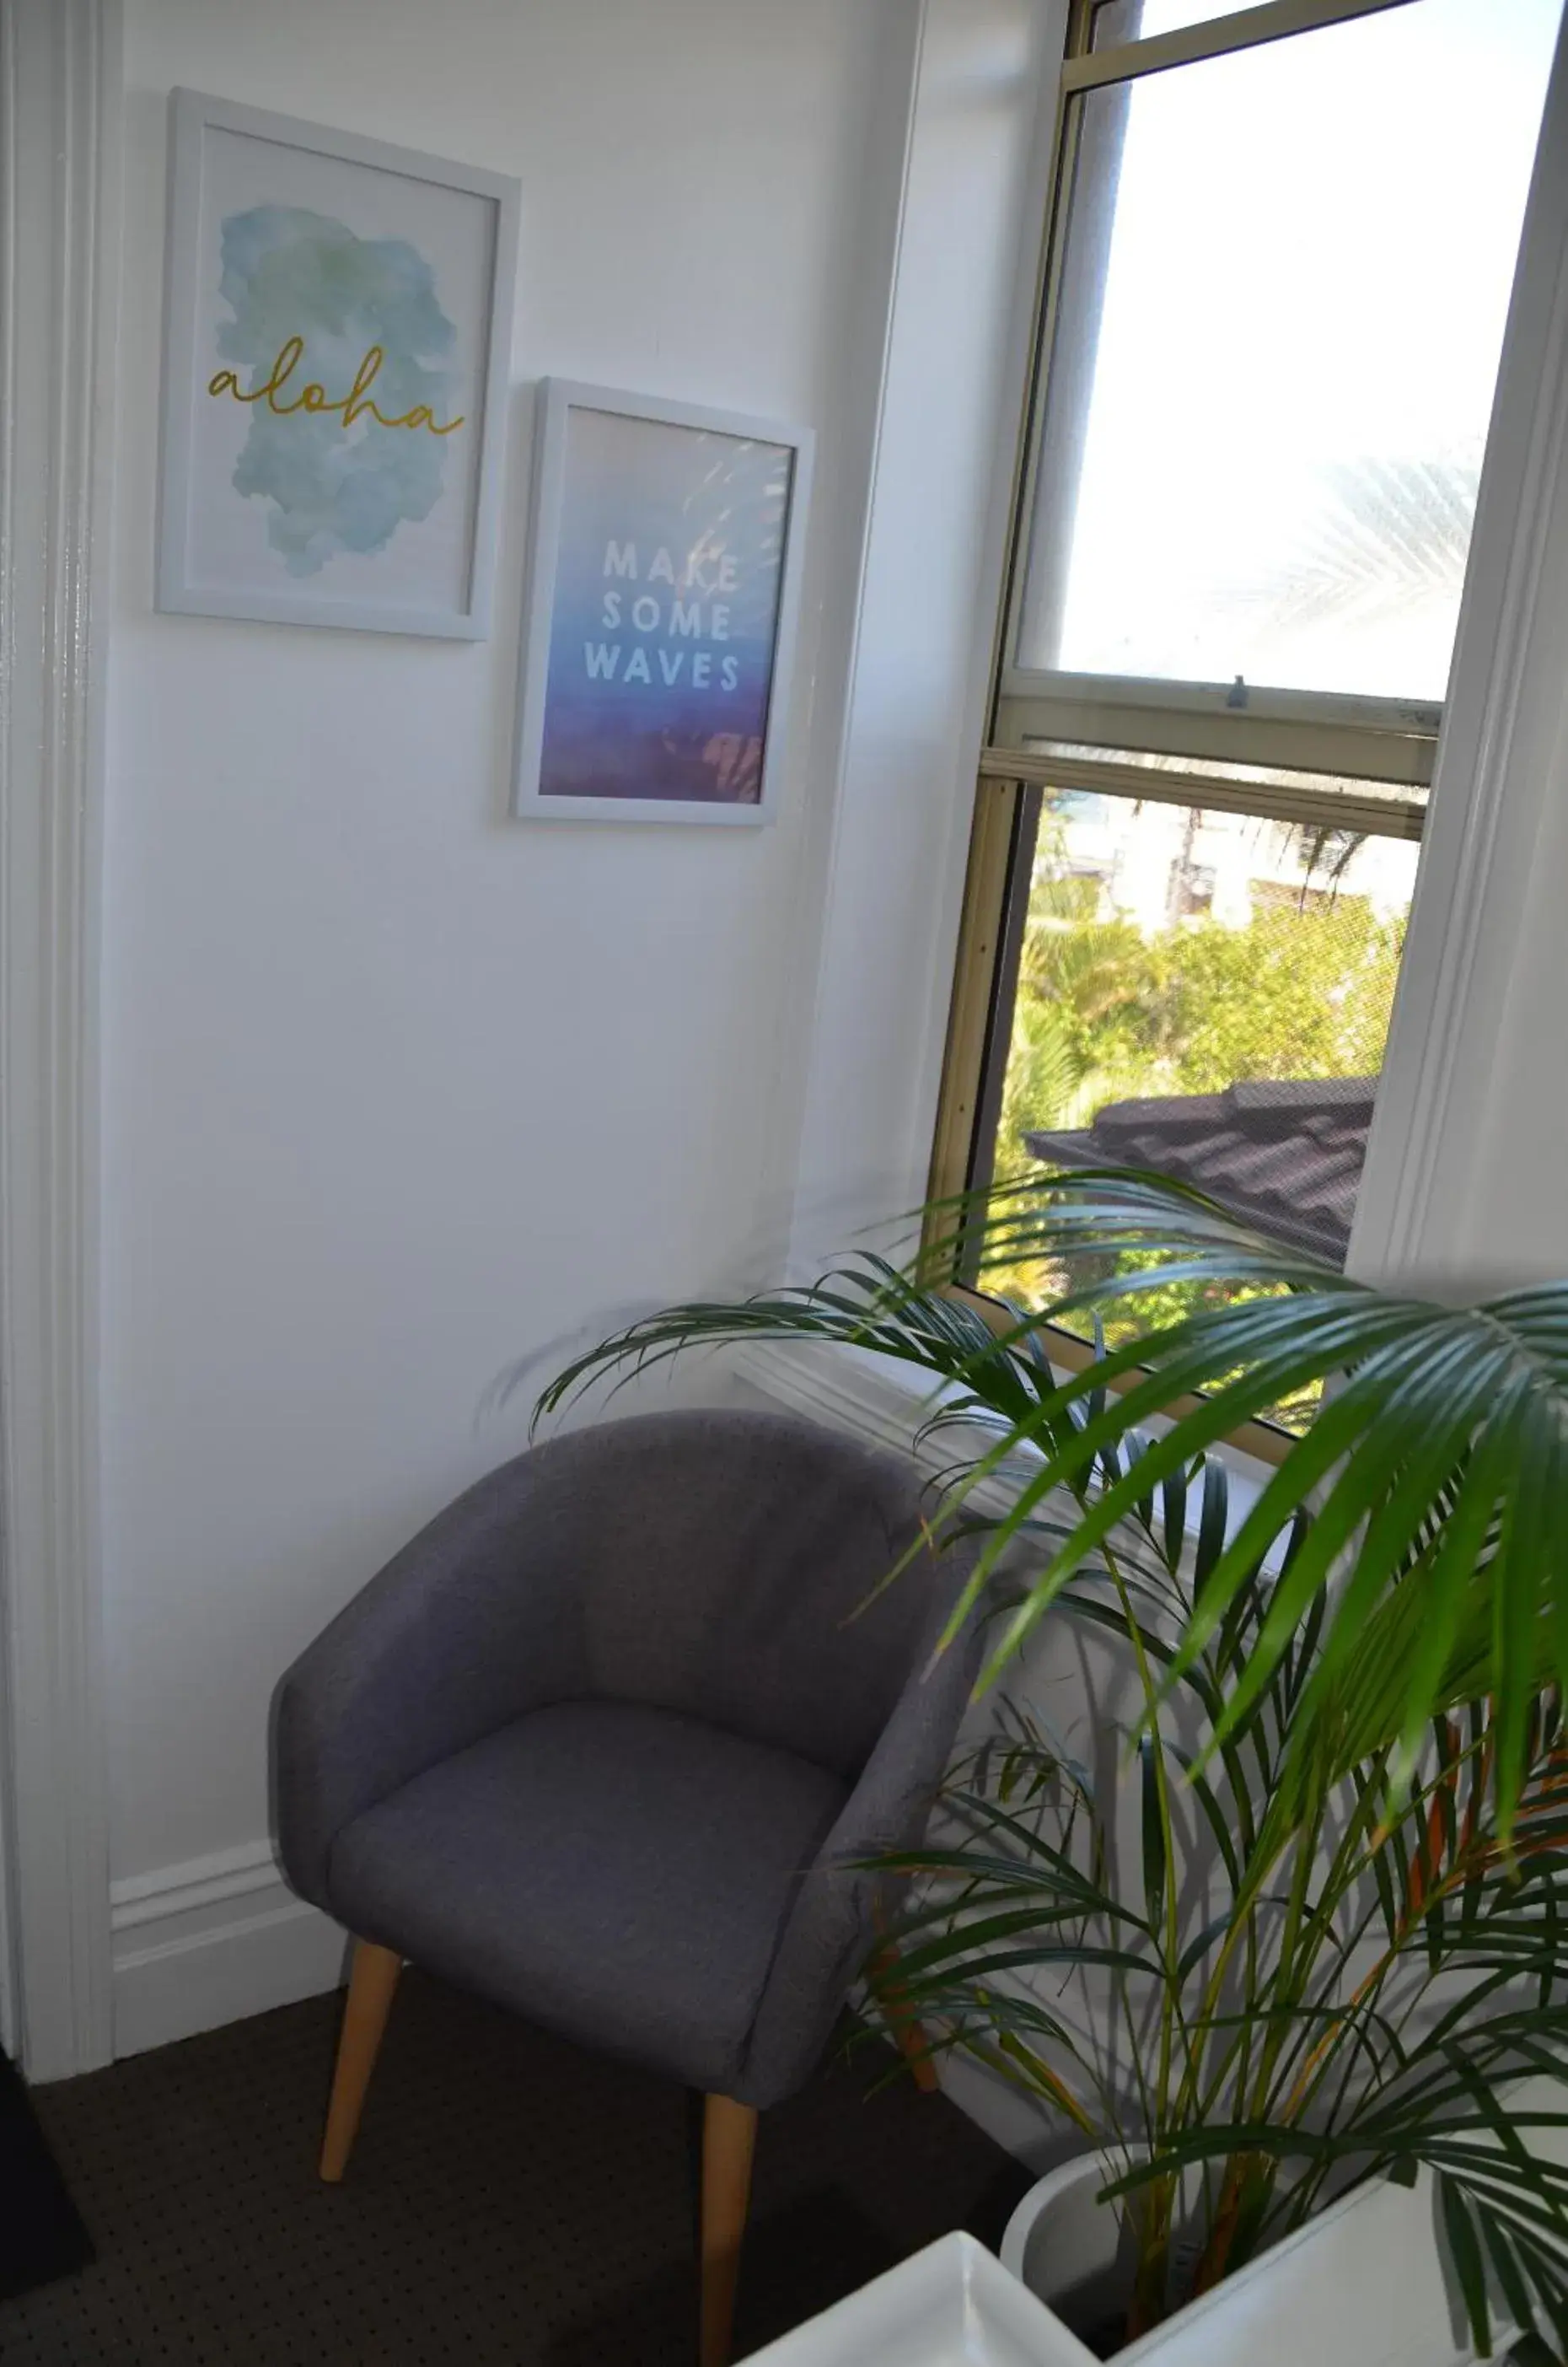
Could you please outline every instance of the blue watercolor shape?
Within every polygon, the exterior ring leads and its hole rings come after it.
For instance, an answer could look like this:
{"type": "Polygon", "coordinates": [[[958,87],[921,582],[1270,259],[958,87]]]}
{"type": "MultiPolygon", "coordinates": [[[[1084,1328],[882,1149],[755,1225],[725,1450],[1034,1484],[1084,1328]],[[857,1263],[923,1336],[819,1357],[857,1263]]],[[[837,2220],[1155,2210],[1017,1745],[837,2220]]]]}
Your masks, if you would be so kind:
{"type": "MultiPolygon", "coordinates": [[[[265,385],[288,339],[304,339],[304,357],[289,383],[288,399],[310,379],[341,400],[370,346],[383,350],[373,394],[378,411],[397,419],[422,403],[442,417],[457,376],[449,366],[457,332],[436,300],[433,269],[413,245],[400,238],[361,239],[340,221],[301,208],[265,204],[223,220],[220,292],[235,316],[219,331],[218,347],[226,361],[251,369],[246,392],[265,385]]],[[[292,576],[313,576],[340,553],[374,554],[385,549],[400,525],[426,518],[442,493],[447,457],[446,439],[419,427],[389,426],[363,413],[348,427],[338,414],[297,411],[280,417],[264,402],[255,403],[231,481],[239,493],[267,504],[267,538],[292,576]]]]}

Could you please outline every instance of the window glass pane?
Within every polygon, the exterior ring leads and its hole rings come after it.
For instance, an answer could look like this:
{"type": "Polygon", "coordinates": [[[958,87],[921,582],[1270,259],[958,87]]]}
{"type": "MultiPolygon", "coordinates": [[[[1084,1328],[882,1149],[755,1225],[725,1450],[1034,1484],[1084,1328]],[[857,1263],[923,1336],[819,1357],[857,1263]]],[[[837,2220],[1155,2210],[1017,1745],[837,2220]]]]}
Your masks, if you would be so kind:
{"type": "MultiPolygon", "coordinates": [[[[1134,1164],[1184,1177],[1265,1233],[1343,1263],[1416,875],[1415,842],[1114,796],[1046,791],[1036,840],[996,1149],[997,1174],[1022,1172],[1037,1158],[1055,1166],[1134,1164]]],[[[986,1285],[1028,1298],[1039,1279],[1023,1272],[986,1285]]]]}
{"type": "Polygon", "coordinates": [[[1437,700],[1444,695],[1483,447],[1560,0],[1410,0],[1412,5],[1089,92],[1076,103],[1077,148],[1018,653],[1026,667],[1437,700]]]}

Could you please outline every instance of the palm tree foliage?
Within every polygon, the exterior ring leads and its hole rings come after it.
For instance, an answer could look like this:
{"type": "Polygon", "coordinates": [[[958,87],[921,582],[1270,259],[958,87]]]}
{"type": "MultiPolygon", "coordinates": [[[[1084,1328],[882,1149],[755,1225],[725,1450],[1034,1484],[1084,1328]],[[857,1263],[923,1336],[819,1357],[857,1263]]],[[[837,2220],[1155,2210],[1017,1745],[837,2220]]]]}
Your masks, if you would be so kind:
{"type": "Polygon", "coordinates": [[[1200,2164],[1207,2201],[1197,2279],[1212,2282],[1356,2170],[1427,2161],[1438,2175],[1450,2248],[1483,2349],[1490,2293],[1521,2325],[1539,2309],[1568,2351],[1568,2199],[1562,2174],[1520,2143],[1519,2128],[1565,2121],[1502,2101],[1515,2075],[1561,2069],[1568,2022],[1555,1961],[1568,1839],[1568,1766],[1559,1704],[1568,1671],[1568,1285],[1531,1286],[1462,1308],[1374,1289],[1251,1232],[1185,1186],[1114,1169],[1018,1180],[928,1210],[923,1247],[904,1263],[856,1253],[810,1285],[645,1317],[575,1360],[540,1398],[543,1413],[602,1376],[623,1381],[691,1348],[772,1337],[869,1347],[918,1370],[933,1396],[927,1433],[964,1434],[932,1514],[933,1534],[983,1533],[962,1615],[984,1596],[995,1620],[985,1682],[996,1682],[1051,1611],[1110,1629],[1137,1669],[1136,1777],[1144,1791],[1141,1894],[1113,1878],[1111,1821],[1083,1772],[1026,1734],[967,1772],[949,1800],[964,1836],[918,1861],[938,1886],[904,1932],[900,1976],[943,2041],[988,2054],[1079,2123],[1152,2146],[1122,2182],[1138,2200],[1144,2315],[1165,2306],[1180,2172],[1200,2164]],[[1056,1966],[1109,1981],[1134,2097],[1088,2080],[1066,2019],[1026,1976],[1056,1966]],[[1325,1382],[1326,1400],[1237,1518],[1212,1449],[1282,1399],[1325,1382]],[[1047,1271],[1060,1285],[1041,1308],[986,1308],[948,1288],[961,1257],[968,1271],[1047,1271]],[[1113,1319],[1134,1335],[1064,1376],[1049,1361],[1050,1326],[1113,1319]]]}
{"type": "MultiPolygon", "coordinates": [[[[1512,1845],[1498,1829],[1495,1726],[1483,1703],[1436,1723],[1413,1786],[1398,1778],[1386,1743],[1289,1820],[1279,1810],[1280,1770],[1316,1653],[1322,1597],[1228,1741],[1200,1771],[1190,1740],[1214,1728],[1224,1694],[1246,1670],[1279,1582],[1256,1565],[1216,1629],[1168,1691],[1164,1682],[1224,1547],[1227,1476],[1213,1460],[1154,1487],[1058,1598],[1058,1610],[1111,1645],[1143,1713],[1138,1750],[1106,1788],[1065,1749],[1016,1712],[950,1777],[929,1846],[891,1863],[919,1879],[914,1903],[892,1927],[879,2007],[895,2027],[914,2014],[934,2048],[967,2051],[1121,2160],[1102,2191],[1122,2199],[1137,2253],[1129,2339],[1230,2272],[1355,2180],[1431,2169],[1476,2344],[1488,2351],[1496,2317],[1568,2346],[1568,2169],[1530,2149],[1530,2133],[1568,2129],[1553,2089],[1516,2094],[1519,2077],[1568,2069],[1568,1990],[1551,1943],[1568,1897],[1568,1755],[1555,1693],[1534,1704],[1512,1845]]],[[[1287,1565],[1306,1549],[1311,1523],[1298,1515],[1267,1559],[1287,1565]]],[[[1138,1441],[1100,1476],[1142,1478],[1138,1441]]]]}
{"type": "Polygon", "coordinates": [[[1241,1227],[1200,1195],[1158,1178],[1110,1170],[1002,1186],[982,1205],[954,1201],[941,1215],[910,1281],[923,1288],[950,1265],[957,1234],[980,1235],[980,1268],[1029,1256],[1053,1261],[1069,1282],[1042,1316],[1017,1311],[999,1345],[1036,1340],[1050,1321],[1156,1301],[1161,1319],[1043,1393],[1037,1408],[956,1484],[945,1512],[957,1518],[966,1492],[1008,1454],[1033,1445],[1041,1458],[987,1537],[977,1582],[984,1583],[1035,1510],[1063,1487],[1080,1492],[1081,1516],[1034,1574],[992,1658],[1000,1666],[1148,1484],[1173,1475],[1289,1392],[1321,1382],[1335,1386],[1309,1430],[1293,1441],[1216,1563],[1172,1664],[1179,1675],[1235,1603],[1259,1554],[1292,1515],[1311,1504],[1316,1516],[1220,1707],[1215,1740],[1234,1734],[1322,1597],[1323,1628],[1280,1773],[1292,1814],[1322,1784],[1391,1739],[1406,1771],[1433,1716],[1484,1693],[1495,1702],[1499,1829],[1507,1839],[1524,1776],[1527,1726],[1540,1686],[1568,1677],[1568,1545],[1562,1521],[1568,1468],[1568,1285],[1527,1286],[1466,1308],[1376,1290],[1241,1227]],[[1096,1461],[1166,1414],[1139,1474],[1083,1492],[1096,1461]],[[1200,1299],[1189,1313],[1168,1311],[1177,1287],[1200,1299]]]}
{"type": "Polygon", "coordinates": [[[1465,1308],[1377,1290],[1248,1230],[1190,1188],[1129,1170],[1019,1179],[930,1210],[924,1247],[903,1267],[869,1252],[850,1257],[812,1286],[667,1309],[611,1336],[567,1366],[538,1400],[542,1415],[602,1375],[626,1378],[694,1347],[769,1338],[817,1340],[874,1349],[919,1371],[933,1391],[932,1429],[979,1422],[993,1440],[951,1478],[934,1522],[939,1532],[976,1523],[975,1491],[1005,1468],[1015,1481],[1008,1509],[988,1519],[973,1592],[1021,1548],[1030,1563],[1027,1585],[993,1648],[987,1678],[998,1674],[1071,1580],[1141,1498],[1292,1392],[1326,1381],[1337,1386],[1309,1430],[1289,1443],[1259,1498],[1217,1559],[1166,1681],[1176,1682],[1237,1600],[1262,1549],[1308,1504],[1315,1521],[1221,1703],[1211,1750],[1233,1737],[1322,1596],[1326,1600],[1314,1659],[1280,1772],[1291,1814],[1321,1785],[1391,1740],[1408,1768],[1433,1716],[1485,1693],[1495,1702],[1499,1829],[1507,1839],[1523,1780],[1527,1726],[1540,1686],[1568,1679],[1568,1285],[1532,1285],[1465,1308]],[[998,1322],[946,1287],[961,1252],[970,1270],[1012,1269],[1024,1263],[1063,1276],[1061,1290],[1040,1309],[1008,1308],[998,1322]],[[1132,1316],[1134,1335],[1065,1377],[1052,1369],[1046,1345],[1053,1326],[1132,1316]],[[1031,1525],[1065,1491],[1077,1515],[1047,1552],[1031,1525]],[[1133,1472],[1100,1478],[1152,1421],[1162,1425],[1133,1472]],[[1152,1328],[1135,1322],[1140,1303],[1159,1309],[1152,1328]]]}
{"type": "Polygon", "coordinates": [[[1454,456],[1423,462],[1368,456],[1323,470],[1324,503],[1309,533],[1287,555],[1281,571],[1256,594],[1277,624],[1352,619],[1362,625],[1404,616],[1423,600],[1457,606],[1468,556],[1479,484],[1479,461],[1454,456]]]}

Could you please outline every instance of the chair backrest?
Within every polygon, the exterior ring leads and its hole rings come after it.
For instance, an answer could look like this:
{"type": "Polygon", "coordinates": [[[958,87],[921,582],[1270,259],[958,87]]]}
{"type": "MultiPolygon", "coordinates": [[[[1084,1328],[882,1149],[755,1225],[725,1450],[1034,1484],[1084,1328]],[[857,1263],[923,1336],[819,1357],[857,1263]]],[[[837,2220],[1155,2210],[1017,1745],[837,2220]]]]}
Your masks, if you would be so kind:
{"type": "Polygon", "coordinates": [[[957,1561],[924,1550],[893,1585],[863,1607],[919,1532],[932,1507],[913,1460],[881,1454],[817,1424],[758,1411],[677,1410],[602,1424],[553,1440],[529,1458],[528,1558],[553,1562],[555,1581],[576,1591],[579,1660],[590,1695],[673,1709],[796,1752],[851,1779],[863,1767],[911,1675],[929,1655],[959,1583],[957,1561]]]}

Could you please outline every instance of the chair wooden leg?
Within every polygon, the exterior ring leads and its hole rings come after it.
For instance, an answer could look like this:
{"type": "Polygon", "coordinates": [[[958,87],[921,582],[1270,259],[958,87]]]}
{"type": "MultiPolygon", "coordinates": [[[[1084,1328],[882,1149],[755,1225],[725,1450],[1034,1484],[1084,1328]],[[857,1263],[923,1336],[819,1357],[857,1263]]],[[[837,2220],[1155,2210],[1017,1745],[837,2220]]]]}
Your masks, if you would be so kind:
{"type": "Polygon", "coordinates": [[[343,2179],[355,2140],[368,2084],[376,2062],[402,1962],[397,1952],[360,1940],[355,1942],[320,2164],[321,2179],[333,2183],[343,2179]]]}
{"type": "Polygon", "coordinates": [[[930,2044],[920,2022],[914,2014],[897,1976],[897,1955],[892,1945],[884,1943],[872,1957],[866,1972],[877,1992],[886,2022],[918,2088],[925,2093],[940,2092],[940,2083],[930,2044]]]}
{"type": "Polygon", "coordinates": [[[739,2256],[747,2217],[758,2112],[722,2095],[709,2094],[705,2104],[701,2204],[701,2276],[700,2367],[728,2367],[739,2256]]]}

